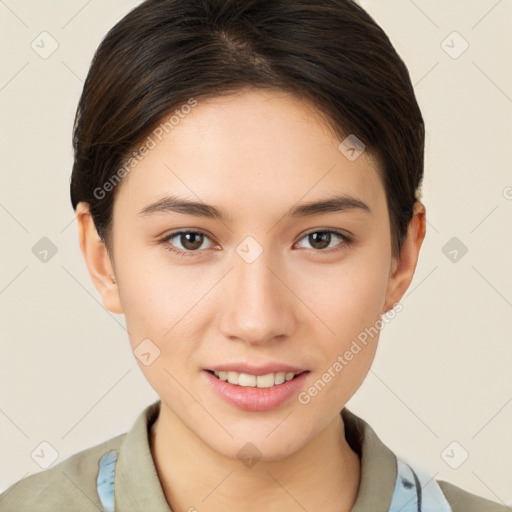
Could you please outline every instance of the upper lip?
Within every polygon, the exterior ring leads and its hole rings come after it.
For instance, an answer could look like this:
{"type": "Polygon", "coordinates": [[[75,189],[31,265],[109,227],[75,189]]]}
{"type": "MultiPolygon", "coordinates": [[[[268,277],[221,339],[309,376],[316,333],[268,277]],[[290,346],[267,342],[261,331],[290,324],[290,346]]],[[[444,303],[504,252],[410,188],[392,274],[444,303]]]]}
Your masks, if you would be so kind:
{"type": "Polygon", "coordinates": [[[239,373],[244,373],[252,375],[259,376],[280,372],[289,373],[291,372],[297,374],[307,371],[306,369],[281,363],[269,363],[262,365],[253,365],[245,363],[228,363],[224,364],[219,364],[207,369],[211,371],[231,371],[239,373]]]}

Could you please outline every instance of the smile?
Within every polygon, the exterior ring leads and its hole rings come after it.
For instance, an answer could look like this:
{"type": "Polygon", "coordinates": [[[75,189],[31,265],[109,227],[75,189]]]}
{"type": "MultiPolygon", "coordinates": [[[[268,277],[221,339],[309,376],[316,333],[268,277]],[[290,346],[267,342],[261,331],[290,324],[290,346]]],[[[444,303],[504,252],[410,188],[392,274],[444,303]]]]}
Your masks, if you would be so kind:
{"type": "Polygon", "coordinates": [[[213,373],[218,379],[229,383],[235,385],[243,387],[249,387],[268,388],[283,384],[285,382],[293,379],[297,374],[290,372],[283,372],[271,373],[264,375],[253,375],[246,373],[240,373],[232,371],[214,371],[213,373]]]}
{"type": "Polygon", "coordinates": [[[267,411],[278,408],[288,402],[302,390],[306,384],[310,371],[284,372],[267,373],[260,375],[223,370],[206,370],[202,372],[211,390],[224,401],[235,407],[248,411],[267,411]]]}

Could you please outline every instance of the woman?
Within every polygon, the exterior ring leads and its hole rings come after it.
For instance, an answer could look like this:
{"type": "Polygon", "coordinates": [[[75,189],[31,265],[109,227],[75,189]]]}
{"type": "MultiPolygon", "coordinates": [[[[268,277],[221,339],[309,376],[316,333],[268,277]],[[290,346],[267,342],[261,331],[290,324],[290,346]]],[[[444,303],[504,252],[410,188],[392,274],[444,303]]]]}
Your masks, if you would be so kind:
{"type": "Polygon", "coordinates": [[[0,510],[230,511],[465,511],[499,511],[507,509],[446,482],[429,481],[420,469],[394,456],[368,424],[344,407],[368,373],[376,351],[380,328],[400,311],[400,301],[412,279],[425,233],[425,209],[419,191],[423,176],[424,126],[407,70],[384,33],[361,7],[347,0],[186,0],[146,0],[112,28],[98,49],[88,75],[76,114],[71,199],[77,218],[81,250],[92,279],[108,311],[125,315],[132,348],[144,375],[161,398],[142,412],[130,432],[83,451],[50,469],[19,481],[0,498],[0,510]]]}

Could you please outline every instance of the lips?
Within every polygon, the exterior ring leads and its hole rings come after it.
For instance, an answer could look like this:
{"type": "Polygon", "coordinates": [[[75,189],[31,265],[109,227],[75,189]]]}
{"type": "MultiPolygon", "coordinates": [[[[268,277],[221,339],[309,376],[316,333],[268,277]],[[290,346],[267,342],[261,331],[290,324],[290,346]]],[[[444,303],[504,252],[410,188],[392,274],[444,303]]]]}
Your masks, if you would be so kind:
{"type": "MultiPolygon", "coordinates": [[[[247,380],[251,374],[235,374],[240,376],[244,375],[242,385],[232,383],[222,380],[214,374],[214,371],[208,370],[203,370],[202,373],[205,382],[215,394],[230,405],[243,410],[255,412],[269,411],[280,407],[289,402],[306,384],[310,371],[303,371],[290,379],[278,384],[274,381],[273,385],[261,387],[257,386],[252,386],[247,380]]],[[[263,367],[255,368],[253,366],[251,371],[266,372],[268,367],[263,367]]],[[[266,385],[267,378],[266,374],[255,377],[253,374],[252,378],[264,379],[266,385]]],[[[221,370],[218,373],[222,372],[227,374],[236,372],[228,372],[221,370]]],[[[238,365],[237,368],[242,369],[244,365],[238,365]]],[[[292,368],[281,365],[280,368],[292,368]]],[[[275,375],[279,375],[278,371],[275,375]]]]}

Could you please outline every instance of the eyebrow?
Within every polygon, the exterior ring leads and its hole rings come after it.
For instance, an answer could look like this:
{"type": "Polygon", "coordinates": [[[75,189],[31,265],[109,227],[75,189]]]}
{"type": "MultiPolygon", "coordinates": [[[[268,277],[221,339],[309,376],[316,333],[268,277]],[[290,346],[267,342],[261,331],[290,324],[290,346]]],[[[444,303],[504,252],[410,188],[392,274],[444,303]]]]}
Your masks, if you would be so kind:
{"type": "MultiPolygon", "coordinates": [[[[193,201],[172,195],[163,198],[143,208],[138,214],[142,216],[174,212],[183,214],[232,222],[233,218],[224,211],[212,205],[200,202],[193,201]]],[[[355,210],[359,210],[368,213],[372,213],[370,207],[360,199],[344,194],[332,197],[317,201],[305,203],[299,205],[291,208],[285,215],[291,217],[302,217],[314,215],[355,210]]]]}

